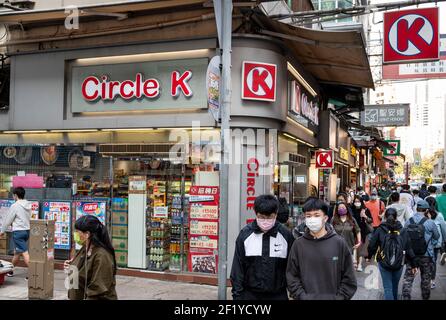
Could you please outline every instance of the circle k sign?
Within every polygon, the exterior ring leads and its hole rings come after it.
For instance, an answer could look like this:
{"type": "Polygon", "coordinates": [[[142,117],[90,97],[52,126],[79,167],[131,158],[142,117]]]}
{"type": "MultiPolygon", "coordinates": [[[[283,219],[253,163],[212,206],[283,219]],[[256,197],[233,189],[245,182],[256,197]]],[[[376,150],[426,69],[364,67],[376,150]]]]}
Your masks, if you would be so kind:
{"type": "Polygon", "coordinates": [[[316,165],[315,163],[316,170],[317,169],[333,169],[334,167],[334,160],[333,151],[331,150],[319,150],[315,152],[316,165]]]}
{"type": "Polygon", "coordinates": [[[389,12],[384,14],[384,63],[403,62],[408,62],[431,60],[439,60],[439,18],[438,8],[427,8],[425,9],[418,9],[389,12]]]}
{"type": "Polygon", "coordinates": [[[260,62],[243,61],[242,82],[242,99],[252,100],[267,101],[274,102],[276,98],[276,86],[277,66],[273,64],[259,63],[260,62]]]}

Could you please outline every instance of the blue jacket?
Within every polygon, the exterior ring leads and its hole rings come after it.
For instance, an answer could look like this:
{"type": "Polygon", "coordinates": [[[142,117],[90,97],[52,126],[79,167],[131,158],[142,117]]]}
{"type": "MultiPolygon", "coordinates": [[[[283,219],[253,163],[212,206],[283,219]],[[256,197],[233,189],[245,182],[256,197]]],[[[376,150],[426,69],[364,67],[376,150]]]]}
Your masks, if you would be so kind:
{"type": "MultiPolygon", "coordinates": [[[[436,225],[434,221],[430,219],[429,219],[424,222],[425,232],[425,240],[428,244],[428,248],[426,254],[425,252],[424,256],[428,256],[432,258],[434,257],[434,248],[440,236],[436,225]]],[[[424,215],[417,212],[412,218],[414,219],[415,223],[419,223],[424,217],[424,215]]],[[[407,227],[411,224],[410,219],[405,223],[405,227],[407,227]]]]}

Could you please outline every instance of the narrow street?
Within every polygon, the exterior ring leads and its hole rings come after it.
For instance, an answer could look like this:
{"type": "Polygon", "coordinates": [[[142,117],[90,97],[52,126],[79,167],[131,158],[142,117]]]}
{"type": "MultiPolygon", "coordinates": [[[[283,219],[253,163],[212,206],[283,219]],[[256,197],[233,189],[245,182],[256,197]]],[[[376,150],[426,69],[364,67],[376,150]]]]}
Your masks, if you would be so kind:
{"type": "MultiPolygon", "coordinates": [[[[124,300],[217,300],[217,286],[202,285],[180,282],[162,281],[142,278],[122,276],[117,276],[117,284],[116,288],[119,299],[124,300]]],[[[14,277],[5,279],[4,285],[0,286],[0,300],[28,300],[27,281],[25,280],[26,272],[26,268],[17,268],[14,277]]],[[[358,289],[352,300],[383,300],[383,294],[381,281],[379,278],[379,289],[366,289],[366,283],[370,283],[370,275],[363,272],[357,272],[358,289]]],[[[440,266],[438,263],[436,289],[431,290],[431,300],[446,300],[446,266],[440,266]]],[[[54,296],[54,300],[67,300],[67,293],[64,287],[64,280],[65,274],[59,270],[55,270],[54,296]]],[[[413,289],[413,300],[421,300],[420,285],[420,277],[417,276],[413,289]]],[[[231,299],[230,288],[228,288],[228,298],[231,299]]],[[[401,280],[399,293],[401,292],[401,280]]]]}

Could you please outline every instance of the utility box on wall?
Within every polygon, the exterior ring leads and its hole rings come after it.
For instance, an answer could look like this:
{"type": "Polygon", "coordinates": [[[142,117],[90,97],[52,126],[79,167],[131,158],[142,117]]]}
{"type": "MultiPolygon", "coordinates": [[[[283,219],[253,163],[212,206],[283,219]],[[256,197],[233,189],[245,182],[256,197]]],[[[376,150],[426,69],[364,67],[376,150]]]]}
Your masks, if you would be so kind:
{"type": "Polygon", "coordinates": [[[29,299],[49,299],[53,297],[54,285],[54,244],[55,222],[52,220],[31,220],[30,230],[29,247],[30,263],[28,273],[28,291],[29,299]]]}

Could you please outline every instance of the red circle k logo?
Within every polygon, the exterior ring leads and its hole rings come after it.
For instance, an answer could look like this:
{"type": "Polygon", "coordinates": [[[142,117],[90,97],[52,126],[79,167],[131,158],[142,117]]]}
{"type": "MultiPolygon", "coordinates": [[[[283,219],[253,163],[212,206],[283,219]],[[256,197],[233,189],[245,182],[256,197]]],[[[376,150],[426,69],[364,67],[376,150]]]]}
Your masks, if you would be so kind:
{"type": "Polygon", "coordinates": [[[438,8],[424,8],[422,9],[416,9],[388,12],[384,14],[384,63],[425,61],[430,60],[439,60],[439,31],[438,8]]]}
{"type": "Polygon", "coordinates": [[[424,48],[432,43],[434,35],[434,30],[432,24],[423,16],[415,14],[409,14],[402,17],[395,21],[391,27],[389,35],[389,42],[392,48],[401,55],[410,56],[419,54],[424,48]]]}
{"type": "Polygon", "coordinates": [[[276,91],[276,65],[263,63],[244,61],[243,64],[242,99],[266,101],[275,101],[276,91]]]}

